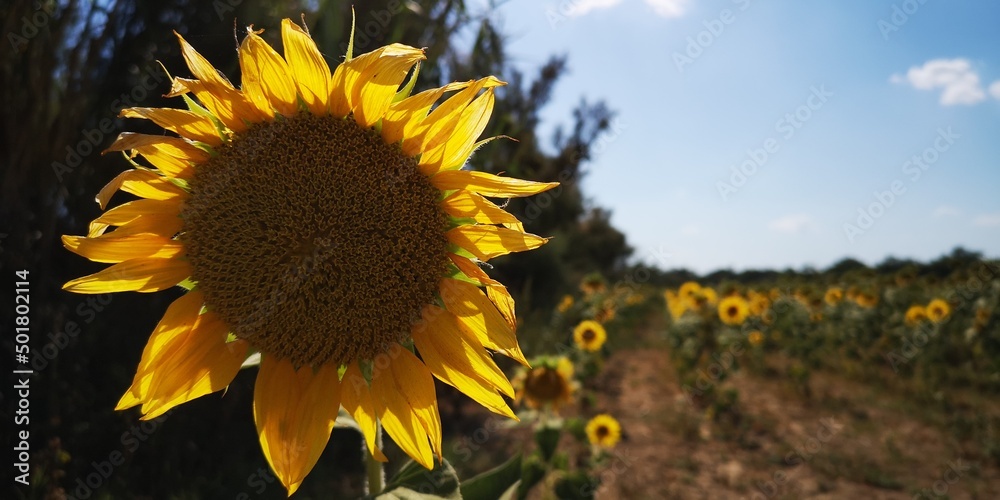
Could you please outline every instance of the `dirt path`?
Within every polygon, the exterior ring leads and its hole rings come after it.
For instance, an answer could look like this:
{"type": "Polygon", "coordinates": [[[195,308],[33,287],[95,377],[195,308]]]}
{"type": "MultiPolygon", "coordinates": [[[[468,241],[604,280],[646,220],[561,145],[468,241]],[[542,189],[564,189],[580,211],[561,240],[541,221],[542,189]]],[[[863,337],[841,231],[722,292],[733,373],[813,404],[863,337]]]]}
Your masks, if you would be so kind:
{"type": "Polygon", "coordinates": [[[989,499],[1000,498],[1000,470],[972,444],[957,440],[906,400],[830,374],[814,374],[810,383],[812,398],[804,398],[780,377],[767,378],[737,371],[721,388],[738,389],[741,412],[729,424],[711,424],[689,404],[680,391],[666,351],[649,349],[617,352],[609,361],[600,385],[600,406],[619,417],[626,434],[610,467],[603,472],[598,498],[660,499],[791,498],[909,499],[914,498],[989,499]]]}

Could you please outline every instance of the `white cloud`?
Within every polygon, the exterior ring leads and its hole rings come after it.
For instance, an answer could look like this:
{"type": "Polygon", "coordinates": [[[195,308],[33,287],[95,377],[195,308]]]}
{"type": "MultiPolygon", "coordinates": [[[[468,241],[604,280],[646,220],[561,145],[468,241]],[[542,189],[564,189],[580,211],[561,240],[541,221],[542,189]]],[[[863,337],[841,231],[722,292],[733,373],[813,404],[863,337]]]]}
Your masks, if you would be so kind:
{"type": "Polygon", "coordinates": [[[961,214],[960,210],[952,206],[946,205],[941,205],[935,209],[932,213],[933,217],[938,218],[957,216],[961,214]]]}
{"type": "Polygon", "coordinates": [[[812,229],[815,225],[812,217],[806,214],[790,214],[771,221],[767,226],[771,231],[794,234],[802,232],[807,229],[812,229]]]}
{"type": "Polygon", "coordinates": [[[1000,100],[1000,79],[992,83],[989,88],[989,93],[996,99],[1000,100]]]}
{"type": "Polygon", "coordinates": [[[977,217],[973,220],[973,224],[977,226],[986,227],[1000,227],[1000,213],[994,213],[992,214],[983,214],[977,217]]]}
{"type": "Polygon", "coordinates": [[[689,0],[644,0],[648,5],[652,7],[655,13],[663,17],[670,18],[680,17],[686,12],[689,0]]]}
{"type": "MultiPolygon", "coordinates": [[[[942,89],[940,103],[946,106],[962,104],[969,105],[978,103],[986,99],[986,94],[980,82],[979,75],[973,70],[970,61],[958,57],[957,59],[936,59],[925,62],[923,66],[910,67],[905,76],[895,74],[890,77],[890,83],[908,83],[919,90],[927,90],[942,89]]],[[[991,93],[994,91],[991,85],[991,93]]]]}
{"type": "Polygon", "coordinates": [[[609,8],[618,4],[623,0],[570,0],[571,6],[566,13],[568,15],[572,17],[576,17],[584,15],[593,10],[609,8]]]}

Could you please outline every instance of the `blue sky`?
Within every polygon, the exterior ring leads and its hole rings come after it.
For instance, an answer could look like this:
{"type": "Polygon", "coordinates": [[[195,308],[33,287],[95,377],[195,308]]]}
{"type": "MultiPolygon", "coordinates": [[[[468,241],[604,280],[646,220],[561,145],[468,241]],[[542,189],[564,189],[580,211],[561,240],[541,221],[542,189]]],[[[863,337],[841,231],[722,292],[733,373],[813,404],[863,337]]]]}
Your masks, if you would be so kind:
{"type": "Polygon", "coordinates": [[[558,86],[553,103],[544,112],[543,134],[567,119],[580,98],[603,99],[619,113],[616,129],[604,139],[582,185],[593,203],[613,210],[613,223],[627,234],[638,258],[665,268],[686,267],[702,272],[722,268],[826,266],[848,255],[872,264],[890,255],[927,260],[960,245],[1000,257],[1000,29],[1000,2],[942,0],[809,2],[746,0],[511,0],[493,12],[510,38],[509,55],[518,67],[532,74],[552,54],[568,54],[570,70],[558,86]]]}

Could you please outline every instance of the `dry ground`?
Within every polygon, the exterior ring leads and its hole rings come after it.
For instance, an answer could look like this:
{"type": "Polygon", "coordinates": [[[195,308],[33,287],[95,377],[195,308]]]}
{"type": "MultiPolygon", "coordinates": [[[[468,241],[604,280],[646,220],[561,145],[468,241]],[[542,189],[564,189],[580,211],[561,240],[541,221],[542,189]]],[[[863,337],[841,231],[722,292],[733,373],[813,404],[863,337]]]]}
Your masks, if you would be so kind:
{"type": "Polygon", "coordinates": [[[915,498],[1000,499],[1000,473],[995,460],[983,454],[978,443],[961,442],[940,423],[948,420],[941,410],[925,408],[889,390],[873,388],[830,373],[813,373],[810,398],[803,397],[781,377],[766,377],[738,371],[721,386],[738,390],[741,411],[724,424],[708,424],[702,414],[694,410],[681,393],[665,349],[619,350],[609,359],[600,382],[599,408],[618,416],[626,432],[623,441],[616,450],[617,457],[602,474],[603,481],[596,498],[661,499],[792,498],[905,499],[915,498]]]}

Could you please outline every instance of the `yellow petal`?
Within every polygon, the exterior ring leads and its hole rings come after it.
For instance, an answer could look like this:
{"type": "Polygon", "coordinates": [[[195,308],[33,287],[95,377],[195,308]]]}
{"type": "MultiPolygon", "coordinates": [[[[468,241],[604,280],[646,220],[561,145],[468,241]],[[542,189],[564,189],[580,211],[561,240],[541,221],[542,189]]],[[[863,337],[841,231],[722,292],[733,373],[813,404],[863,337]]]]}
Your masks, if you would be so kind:
{"type": "Polygon", "coordinates": [[[155,418],[175,406],[226,387],[238,371],[248,349],[246,341],[226,342],[228,327],[213,313],[199,314],[204,302],[203,294],[196,292],[189,292],[173,302],[156,327],[145,348],[132,385],[115,408],[119,410],[143,404],[144,419],[155,418]]]}
{"type": "Polygon", "coordinates": [[[109,267],[97,273],[66,282],[62,289],[72,292],[94,294],[125,291],[154,292],[173,287],[191,275],[191,268],[187,260],[179,258],[136,258],[109,267]]]}
{"type": "Polygon", "coordinates": [[[289,361],[276,359],[272,356],[264,355],[261,361],[260,369],[255,385],[253,409],[260,441],[264,454],[273,471],[291,495],[297,490],[302,481],[317,462],[328,441],[340,407],[340,386],[337,367],[330,363],[323,364],[315,373],[312,367],[305,366],[295,370],[289,361]]]}
{"type": "Polygon", "coordinates": [[[497,389],[511,398],[515,395],[509,381],[485,350],[479,340],[468,330],[462,327],[457,317],[446,310],[431,305],[425,307],[422,313],[422,321],[413,330],[413,338],[416,346],[429,370],[439,379],[461,391],[489,409],[499,414],[515,417],[506,403],[497,393],[497,389]]]}
{"type": "Polygon", "coordinates": [[[538,247],[547,242],[547,239],[535,235],[514,230],[487,225],[463,225],[447,231],[446,235],[451,242],[470,252],[482,261],[486,261],[492,258],[514,252],[530,250],[538,247]]]}
{"type": "Polygon", "coordinates": [[[405,137],[414,137],[433,104],[448,91],[459,90],[467,87],[474,82],[455,82],[440,88],[428,90],[401,100],[390,105],[383,119],[382,128],[382,136],[386,142],[392,144],[400,141],[405,137]]]}
{"type": "Polygon", "coordinates": [[[198,80],[175,77],[172,82],[172,87],[166,97],[174,97],[189,93],[193,93],[199,102],[229,130],[235,132],[245,131],[248,127],[247,122],[259,122],[266,118],[252,105],[240,91],[232,89],[227,89],[218,94],[212,91],[212,87],[198,80]]]}
{"type": "Polygon", "coordinates": [[[481,224],[509,224],[522,231],[523,227],[517,218],[475,192],[461,190],[457,190],[440,203],[441,208],[448,214],[460,218],[470,218],[481,224]]]}
{"type": "Polygon", "coordinates": [[[146,220],[160,220],[171,221],[163,231],[153,231],[151,226],[149,231],[140,232],[153,232],[161,235],[172,236],[180,229],[182,220],[178,217],[184,198],[176,197],[165,200],[151,200],[143,199],[130,201],[109,210],[90,223],[88,231],[88,237],[100,236],[110,226],[122,226],[139,222],[140,217],[146,220]]]}
{"type": "Polygon", "coordinates": [[[186,110],[169,108],[124,108],[118,116],[125,118],[141,118],[148,119],[162,127],[178,134],[188,139],[205,143],[215,147],[222,143],[222,138],[212,120],[201,114],[186,110]]]}
{"type": "Polygon", "coordinates": [[[172,302],[154,329],[145,347],[132,385],[117,405],[115,410],[122,410],[143,403],[148,395],[149,380],[147,376],[159,366],[158,360],[162,357],[162,351],[176,339],[185,334],[193,327],[204,304],[204,297],[201,292],[191,291],[183,295],[172,302]]]}
{"type": "Polygon", "coordinates": [[[369,126],[379,120],[388,108],[400,84],[411,66],[424,57],[421,50],[401,44],[395,43],[354,58],[341,64],[335,69],[331,83],[330,111],[336,116],[344,116],[353,111],[357,122],[363,126],[369,126]]]}
{"type": "Polygon", "coordinates": [[[512,330],[516,328],[515,302],[505,287],[499,282],[490,278],[480,267],[468,258],[453,254],[448,254],[451,259],[464,274],[470,278],[477,280],[486,288],[488,298],[493,302],[512,330]]]}
{"type": "Polygon", "coordinates": [[[154,234],[144,234],[118,235],[113,233],[97,238],[78,237],[65,235],[61,238],[66,249],[96,262],[117,263],[140,257],[148,257],[165,258],[178,256],[184,249],[182,242],[154,234]]]}
{"type": "Polygon", "coordinates": [[[315,42],[304,30],[287,18],[282,21],[282,37],[285,58],[287,62],[289,73],[294,79],[299,94],[314,115],[324,115],[328,110],[328,102],[330,91],[331,72],[327,63],[321,54],[315,42]]]}
{"type": "Polygon", "coordinates": [[[207,108],[229,128],[234,131],[244,131],[246,127],[243,121],[258,122],[266,118],[250,101],[243,93],[235,89],[229,81],[223,76],[180,35],[175,32],[180,42],[183,57],[192,73],[198,80],[194,83],[190,80],[176,78],[169,96],[178,95],[178,86],[194,93],[201,103],[207,108]]]}
{"type": "Polygon", "coordinates": [[[432,175],[443,170],[452,170],[462,166],[474,149],[477,139],[482,133],[490,118],[495,101],[494,88],[489,88],[462,111],[453,129],[442,144],[431,150],[425,152],[420,156],[419,169],[426,175],[432,175]]]}
{"type": "Polygon", "coordinates": [[[119,135],[115,142],[108,147],[104,152],[130,150],[143,156],[168,177],[188,179],[193,175],[193,165],[203,162],[209,158],[209,154],[183,139],[172,137],[140,134],[126,132],[119,135]]]}
{"type": "Polygon", "coordinates": [[[463,170],[454,170],[452,171],[443,171],[430,178],[433,185],[442,191],[447,190],[462,189],[476,192],[484,196],[508,198],[529,196],[543,192],[558,186],[558,182],[543,183],[508,177],[502,177],[483,172],[463,170]]]}
{"type": "Polygon", "coordinates": [[[347,366],[342,381],[342,405],[351,414],[358,425],[366,441],[367,448],[378,461],[386,463],[387,459],[376,444],[377,424],[377,414],[368,384],[361,373],[356,361],[347,366]]]}
{"type": "Polygon", "coordinates": [[[423,120],[414,134],[403,141],[403,149],[406,154],[412,155],[433,150],[450,138],[463,111],[473,100],[480,90],[506,84],[491,76],[476,81],[448,99],[436,108],[423,120]]]}
{"type": "Polygon", "coordinates": [[[434,466],[433,456],[436,451],[440,458],[441,430],[432,376],[423,363],[408,350],[396,344],[386,357],[386,365],[380,365],[379,358],[375,360],[371,389],[378,415],[386,431],[399,446],[417,462],[431,470],[434,466]]]}
{"type": "Polygon", "coordinates": [[[351,100],[354,105],[353,109],[357,123],[364,127],[372,126],[382,118],[392,102],[399,87],[414,64],[425,58],[422,50],[399,44],[394,44],[386,48],[379,57],[365,68],[359,77],[360,84],[354,84],[351,100]]]}
{"type": "Polygon", "coordinates": [[[166,372],[173,376],[159,383],[153,391],[161,391],[166,395],[160,398],[153,399],[141,407],[144,413],[143,420],[154,419],[175,407],[202,396],[226,389],[239,371],[249,349],[249,344],[242,339],[231,342],[213,344],[214,348],[210,352],[204,353],[199,357],[184,358],[185,362],[177,368],[184,371],[166,372]]]}
{"type": "Polygon", "coordinates": [[[145,170],[132,169],[122,172],[106,185],[96,196],[96,200],[103,209],[113,194],[120,189],[143,198],[157,200],[166,200],[187,195],[186,191],[154,172],[145,170]]]}
{"type": "Polygon", "coordinates": [[[502,316],[494,305],[477,286],[463,281],[448,278],[442,279],[439,292],[446,309],[460,319],[462,324],[470,330],[479,339],[483,346],[504,354],[521,363],[527,365],[527,361],[518,345],[513,329],[502,316]]]}
{"type": "Polygon", "coordinates": [[[269,45],[253,31],[251,26],[239,49],[239,57],[242,79],[242,87],[246,95],[259,111],[268,117],[273,117],[275,110],[285,116],[294,116],[298,111],[296,86],[285,60],[269,45]]]}

